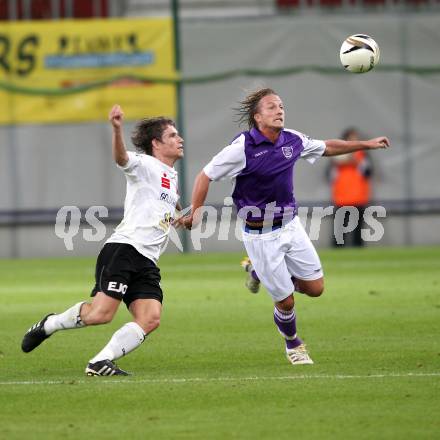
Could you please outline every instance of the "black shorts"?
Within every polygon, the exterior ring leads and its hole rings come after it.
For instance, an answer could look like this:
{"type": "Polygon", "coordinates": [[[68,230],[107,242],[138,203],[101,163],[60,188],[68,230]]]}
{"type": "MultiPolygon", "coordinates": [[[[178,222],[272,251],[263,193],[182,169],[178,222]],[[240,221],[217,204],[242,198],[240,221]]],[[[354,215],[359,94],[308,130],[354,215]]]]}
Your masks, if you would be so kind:
{"type": "Polygon", "coordinates": [[[98,257],[96,265],[95,278],[96,284],[92,291],[91,296],[95,296],[98,292],[102,292],[111,297],[119,300],[123,300],[127,307],[135,300],[140,298],[147,299],[155,299],[162,303],[163,295],[160,285],[161,278],[159,269],[152,261],[141,254],[132,246],[128,244],[116,243],[106,243],[102,249],[98,257]]]}

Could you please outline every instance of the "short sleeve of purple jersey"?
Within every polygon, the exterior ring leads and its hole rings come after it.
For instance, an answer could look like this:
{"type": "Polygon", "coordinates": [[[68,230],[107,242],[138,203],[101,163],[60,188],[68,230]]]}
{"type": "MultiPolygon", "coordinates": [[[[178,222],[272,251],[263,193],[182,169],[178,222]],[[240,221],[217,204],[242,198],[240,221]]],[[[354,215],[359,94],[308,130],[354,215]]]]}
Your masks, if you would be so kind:
{"type": "Polygon", "coordinates": [[[210,180],[216,181],[228,178],[233,179],[246,167],[245,144],[245,135],[240,135],[233,143],[227,146],[216,155],[203,169],[204,172],[210,180]]]}
{"type": "Polygon", "coordinates": [[[297,135],[301,138],[303,145],[304,149],[301,153],[301,157],[307,161],[312,164],[319,158],[323,155],[326,147],[324,140],[319,140],[313,139],[306,135],[300,132],[294,130],[290,130],[285,130],[291,132],[297,135]]]}

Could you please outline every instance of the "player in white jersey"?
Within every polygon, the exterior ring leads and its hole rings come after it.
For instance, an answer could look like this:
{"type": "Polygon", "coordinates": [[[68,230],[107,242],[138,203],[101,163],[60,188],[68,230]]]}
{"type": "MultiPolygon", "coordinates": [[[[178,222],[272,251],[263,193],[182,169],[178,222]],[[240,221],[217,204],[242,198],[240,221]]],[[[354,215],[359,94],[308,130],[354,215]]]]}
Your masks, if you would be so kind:
{"type": "Polygon", "coordinates": [[[127,354],[139,346],[149,334],[159,326],[163,296],[160,284],[160,272],[156,264],[167,243],[170,228],[178,202],[177,173],[173,166],[176,161],[183,157],[183,140],[179,135],[172,120],[161,117],[141,120],[136,126],[131,139],[139,153],[126,151],[122,130],[123,112],[119,105],[115,105],[108,116],[112,126],[112,149],[113,159],[126,176],[127,186],[123,219],[102,249],[97,260],[95,277],[96,283],[91,295],[91,302],[79,302],[61,314],[49,314],[27,331],[22,342],[22,350],[28,353],[57,331],[107,323],[111,321],[123,300],[134,319],[116,331],[106,346],[89,361],[85,371],[87,375],[105,376],[110,375],[127,375],[128,373],[116,366],[113,361],[127,354]]]}

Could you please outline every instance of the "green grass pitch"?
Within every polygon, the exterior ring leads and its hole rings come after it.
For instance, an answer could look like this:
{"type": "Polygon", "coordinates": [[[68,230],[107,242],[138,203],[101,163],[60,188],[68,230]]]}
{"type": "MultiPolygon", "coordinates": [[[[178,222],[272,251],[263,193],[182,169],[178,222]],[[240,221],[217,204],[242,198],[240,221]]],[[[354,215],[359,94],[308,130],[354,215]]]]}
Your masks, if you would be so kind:
{"type": "Polygon", "coordinates": [[[285,360],[283,342],[273,323],[271,300],[264,290],[257,295],[249,294],[244,287],[244,274],[239,266],[241,254],[165,255],[161,261],[165,304],[161,326],[139,349],[117,363],[135,374],[127,378],[87,378],[83,372],[87,362],[108,340],[113,332],[129,319],[128,311],[122,306],[113,322],[105,326],[59,332],[30,354],[21,354],[20,343],[25,330],[50,311],[60,312],[87,296],[93,284],[94,259],[0,260],[0,438],[5,439],[288,439],[440,439],[440,247],[320,251],[326,278],[326,291],[320,299],[296,296],[299,333],[307,343],[315,365],[293,367],[285,360]]]}

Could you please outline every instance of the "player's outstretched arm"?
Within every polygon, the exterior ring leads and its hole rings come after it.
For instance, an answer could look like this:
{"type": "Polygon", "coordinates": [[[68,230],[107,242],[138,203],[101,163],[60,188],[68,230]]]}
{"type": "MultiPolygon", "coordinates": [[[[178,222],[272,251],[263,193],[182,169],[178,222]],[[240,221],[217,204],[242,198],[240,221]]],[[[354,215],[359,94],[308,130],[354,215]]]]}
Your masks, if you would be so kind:
{"type": "Polygon", "coordinates": [[[128,162],[128,156],[123,137],[122,125],[123,119],[123,111],[119,105],[114,105],[111,110],[109,114],[109,120],[111,124],[113,129],[112,138],[112,152],[113,158],[118,165],[123,166],[128,162]]]}
{"type": "Polygon", "coordinates": [[[323,156],[335,156],[349,153],[361,150],[368,150],[384,148],[387,148],[391,145],[387,137],[382,136],[368,140],[351,141],[347,141],[338,139],[325,140],[326,148],[323,156]]]}
{"type": "Polygon", "coordinates": [[[199,208],[203,206],[209,189],[210,180],[206,174],[202,170],[197,176],[194,183],[194,188],[193,188],[191,205],[192,207],[191,214],[180,218],[176,220],[174,224],[178,227],[181,226],[185,227],[187,229],[191,229],[192,226],[197,224],[200,220],[200,212],[199,208]]]}

